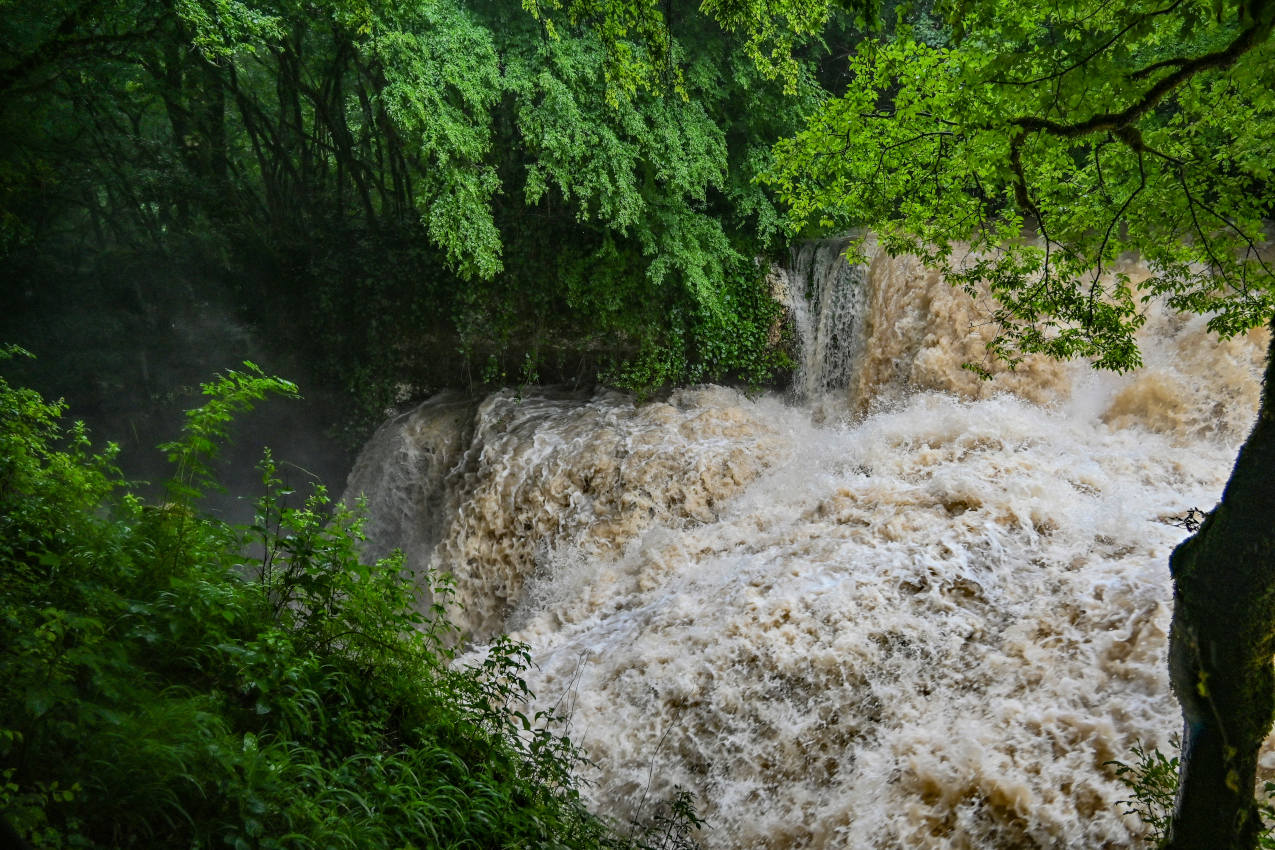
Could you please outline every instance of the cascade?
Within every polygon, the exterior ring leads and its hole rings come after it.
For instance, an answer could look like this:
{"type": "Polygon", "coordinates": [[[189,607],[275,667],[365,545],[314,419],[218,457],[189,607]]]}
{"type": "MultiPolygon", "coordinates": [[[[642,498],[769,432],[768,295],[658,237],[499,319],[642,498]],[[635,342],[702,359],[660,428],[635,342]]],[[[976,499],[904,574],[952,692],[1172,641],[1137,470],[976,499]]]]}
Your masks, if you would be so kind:
{"type": "MultiPolygon", "coordinates": [[[[529,676],[540,709],[569,704],[572,737],[589,753],[590,804],[622,820],[636,802],[681,785],[698,795],[709,848],[1089,848],[1129,846],[1141,826],[1117,804],[1128,796],[1106,764],[1138,743],[1165,748],[1181,722],[1167,683],[1165,656],[1171,597],[1166,557],[1185,533],[1172,518],[1215,502],[1256,409],[1265,330],[1219,344],[1199,319],[1150,310],[1142,338],[1146,367],[1124,376],[1094,373],[1082,365],[1030,360],[986,383],[959,366],[983,356],[978,303],[908,257],[890,258],[870,246],[865,264],[849,268],[835,242],[804,246],[780,274],[804,349],[794,400],[705,385],[641,405],[619,393],[498,392],[480,401],[435,398],[381,426],[351,476],[346,498],[365,493],[376,547],[404,546],[410,563],[452,572],[463,608],[454,614],[481,656],[483,640],[503,631],[531,645],[537,666],[529,676]]],[[[1125,264],[1135,284],[1148,270],[1125,264]]]]}
{"type": "Polygon", "coordinates": [[[833,411],[853,407],[858,388],[852,381],[863,356],[869,290],[866,284],[866,266],[846,262],[844,255],[851,242],[848,238],[807,241],[793,249],[790,266],[776,271],[782,276],[785,301],[799,340],[801,354],[792,384],[792,393],[796,400],[811,406],[830,405],[833,411]]]}

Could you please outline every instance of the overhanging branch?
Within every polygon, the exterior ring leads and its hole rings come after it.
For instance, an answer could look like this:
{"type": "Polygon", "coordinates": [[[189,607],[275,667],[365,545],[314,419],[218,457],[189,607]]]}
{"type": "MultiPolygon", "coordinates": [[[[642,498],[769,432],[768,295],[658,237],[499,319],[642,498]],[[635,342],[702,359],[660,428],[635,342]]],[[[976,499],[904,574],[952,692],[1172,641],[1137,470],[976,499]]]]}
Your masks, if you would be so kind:
{"type": "Polygon", "coordinates": [[[1120,130],[1127,127],[1158,105],[1161,101],[1178,87],[1197,74],[1209,70],[1222,70],[1230,67],[1244,55],[1264,42],[1270,35],[1272,22],[1268,19],[1253,24],[1241,31],[1234,40],[1223,49],[1183,61],[1177,70],[1163,78],[1144,92],[1140,98],[1124,110],[1097,114],[1084,121],[1066,123],[1033,116],[1025,116],[1014,119],[1009,123],[1029,132],[1045,132],[1064,138],[1076,138],[1098,132],[1120,130]]]}

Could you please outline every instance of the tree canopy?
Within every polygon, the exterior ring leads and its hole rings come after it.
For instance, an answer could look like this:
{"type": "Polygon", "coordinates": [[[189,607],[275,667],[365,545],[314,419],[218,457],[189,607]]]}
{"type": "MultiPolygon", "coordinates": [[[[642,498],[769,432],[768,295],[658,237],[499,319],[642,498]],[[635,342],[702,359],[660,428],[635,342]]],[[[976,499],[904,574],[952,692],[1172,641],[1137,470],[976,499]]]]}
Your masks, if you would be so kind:
{"type": "MultiPolygon", "coordinates": [[[[730,378],[764,382],[785,362],[769,343],[777,315],[755,257],[783,248],[780,211],[756,176],[769,165],[771,144],[794,131],[822,94],[813,74],[819,50],[787,62],[785,80],[770,79],[739,47],[745,41],[697,14],[661,19],[658,57],[622,30],[533,16],[511,0],[382,2],[259,0],[56,1],[0,4],[0,223],[0,263],[19,284],[9,296],[8,315],[55,314],[39,305],[95,294],[98,319],[133,329],[174,291],[224,301],[241,318],[321,366],[330,382],[361,395],[377,417],[398,383],[432,386],[486,376],[511,381],[582,376],[647,390],[667,382],[730,378]],[[639,80],[617,75],[614,54],[628,45],[652,70],[639,80]]],[[[43,349],[41,360],[51,366],[59,354],[43,349]]],[[[106,333],[80,324],[78,336],[106,333]]]]}
{"type": "Polygon", "coordinates": [[[947,30],[905,27],[892,38],[865,41],[850,59],[850,82],[844,94],[827,100],[798,135],[777,145],[777,166],[767,175],[799,224],[836,228],[870,224],[893,251],[913,251],[966,287],[985,282],[996,302],[989,316],[1002,329],[993,352],[1013,362],[1027,352],[1090,358],[1100,367],[1124,370],[1140,364],[1135,338],[1145,300],[1163,296],[1175,309],[1209,314],[1210,328],[1227,337],[1267,322],[1275,305],[1275,270],[1262,248],[1272,204],[1269,140],[1275,130],[1271,4],[1193,2],[984,0],[947,7],[947,30]],[[1157,275],[1137,288],[1111,267],[1126,251],[1140,254],[1157,275]],[[969,242],[972,254],[953,251],[958,242],[969,242]]]}

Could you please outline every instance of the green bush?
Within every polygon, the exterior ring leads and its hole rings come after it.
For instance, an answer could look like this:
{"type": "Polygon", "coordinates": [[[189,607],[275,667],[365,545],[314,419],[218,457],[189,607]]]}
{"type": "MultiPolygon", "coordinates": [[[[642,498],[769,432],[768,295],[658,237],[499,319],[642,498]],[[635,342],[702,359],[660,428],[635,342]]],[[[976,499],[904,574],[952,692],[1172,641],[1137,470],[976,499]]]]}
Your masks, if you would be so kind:
{"type": "MultiPolygon", "coordinates": [[[[1106,763],[1114,769],[1116,779],[1132,793],[1132,797],[1121,802],[1126,813],[1136,814],[1148,828],[1147,839],[1151,846],[1159,847],[1166,839],[1177,795],[1181,762],[1179,755],[1166,755],[1158,749],[1147,750],[1139,743],[1132,748],[1134,762],[1130,764],[1116,760],[1106,763]]],[[[1258,846],[1266,850],[1275,850],[1275,782],[1264,782],[1263,792],[1266,799],[1258,805],[1264,826],[1259,835],[1258,846]]],[[[1181,741],[1175,738],[1172,742],[1173,751],[1181,750],[1181,741]]]]}
{"type": "Polygon", "coordinates": [[[0,813],[33,848],[93,847],[386,848],[686,847],[699,823],[686,797],[627,838],[584,809],[572,771],[582,757],[548,713],[526,717],[528,648],[502,638],[476,667],[454,665],[453,628],[440,614],[450,586],[434,576],[433,608],[420,615],[416,587],[397,556],[368,566],[359,560],[360,521],[317,487],[301,505],[291,503],[268,452],[260,467],[265,490],[251,526],[237,529],[198,512],[198,498],[213,482],[211,467],[233,415],[268,394],[296,394],[293,386],[249,367],[204,385],[209,403],[190,413],[181,438],[163,447],[178,469],[163,503],[149,504],[131,493],[112,464],[113,448],[94,453],[82,426],[61,424],[62,406],[0,380],[0,679],[0,813]]]}

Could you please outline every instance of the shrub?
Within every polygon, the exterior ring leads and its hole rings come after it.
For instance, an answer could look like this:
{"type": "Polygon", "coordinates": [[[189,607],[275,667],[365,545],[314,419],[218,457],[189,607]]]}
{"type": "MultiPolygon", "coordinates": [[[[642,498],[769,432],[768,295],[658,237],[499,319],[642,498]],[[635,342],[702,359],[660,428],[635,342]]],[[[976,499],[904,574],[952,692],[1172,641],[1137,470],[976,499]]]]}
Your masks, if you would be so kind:
{"type": "MultiPolygon", "coordinates": [[[[1166,755],[1158,749],[1146,750],[1140,743],[1131,748],[1135,761],[1129,764],[1116,760],[1106,763],[1114,768],[1116,778],[1132,793],[1132,797],[1121,802],[1126,813],[1136,814],[1148,828],[1147,838],[1151,845],[1157,847],[1165,841],[1173,812],[1179,783],[1180,757],[1176,755],[1166,755]]],[[[1264,825],[1260,833],[1258,846],[1267,850],[1275,850],[1275,782],[1266,782],[1263,789],[1265,800],[1258,806],[1264,825]]],[[[1180,750],[1180,740],[1174,738],[1172,745],[1174,750],[1180,750]]]]}
{"type": "Polygon", "coordinates": [[[0,814],[34,848],[93,847],[373,848],[434,847],[684,847],[669,840],[699,826],[685,800],[661,824],[665,832],[626,839],[583,807],[573,771],[582,756],[549,713],[526,716],[528,648],[507,639],[496,641],[483,664],[457,669],[451,648],[453,628],[441,615],[450,585],[434,575],[433,606],[420,614],[416,583],[397,556],[368,565],[359,560],[360,522],[347,508],[332,505],[321,486],[293,505],[268,452],[260,465],[264,489],[251,526],[234,528],[198,511],[199,496],[214,484],[212,462],[234,415],[269,394],[295,395],[295,387],[249,367],[245,373],[230,372],[203,386],[209,403],[189,414],[181,438],[163,447],[177,468],[164,503],[149,504],[130,492],[112,463],[113,447],[94,453],[81,426],[61,424],[62,406],[0,380],[0,671],[0,814]]]}

